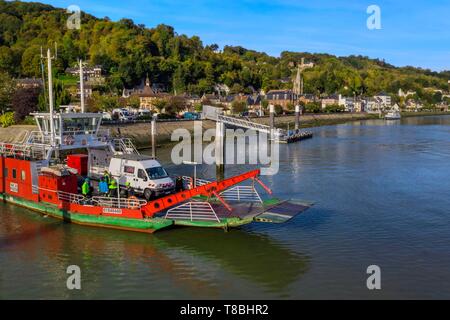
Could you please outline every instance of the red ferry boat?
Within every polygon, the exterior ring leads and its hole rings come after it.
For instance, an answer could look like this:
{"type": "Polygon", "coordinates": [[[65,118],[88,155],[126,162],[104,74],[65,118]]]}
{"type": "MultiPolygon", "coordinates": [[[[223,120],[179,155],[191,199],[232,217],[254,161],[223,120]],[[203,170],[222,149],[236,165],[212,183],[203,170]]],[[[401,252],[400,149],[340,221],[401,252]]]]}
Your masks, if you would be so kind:
{"type": "MultiPolygon", "coordinates": [[[[4,201],[31,209],[56,218],[78,224],[144,232],[150,233],[174,225],[223,228],[236,227],[256,221],[265,222],[284,222],[309,208],[310,204],[273,199],[263,200],[256,189],[257,184],[270,194],[271,190],[263,184],[259,178],[260,170],[254,170],[220,181],[209,181],[184,177],[184,181],[189,181],[189,187],[175,192],[175,185],[156,158],[140,155],[130,139],[112,138],[107,130],[101,128],[102,114],[97,113],[53,112],[50,75],[49,80],[50,112],[34,114],[38,130],[30,132],[23,143],[0,143],[0,194],[4,201]],[[105,170],[110,170],[120,189],[126,182],[133,182],[138,197],[127,198],[123,197],[107,197],[96,193],[87,198],[79,193],[79,181],[87,177],[95,181],[99,179],[105,170]],[[246,182],[251,182],[246,185],[238,185],[246,182]]],[[[51,70],[50,54],[48,52],[49,70],[51,70]]]]}

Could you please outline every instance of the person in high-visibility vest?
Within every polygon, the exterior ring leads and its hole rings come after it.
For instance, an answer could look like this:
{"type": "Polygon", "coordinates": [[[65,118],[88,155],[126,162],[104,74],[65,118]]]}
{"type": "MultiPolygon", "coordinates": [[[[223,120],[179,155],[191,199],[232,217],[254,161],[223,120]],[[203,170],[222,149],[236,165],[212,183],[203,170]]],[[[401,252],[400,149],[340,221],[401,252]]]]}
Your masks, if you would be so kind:
{"type": "Polygon", "coordinates": [[[90,197],[92,192],[90,183],[89,178],[86,178],[82,186],[82,195],[86,197],[90,197]]]}
{"type": "Polygon", "coordinates": [[[103,177],[105,180],[105,181],[108,185],[109,186],[111,182],[111,178],[110,173],[106,170],[105,169],[103,177]]]}
{"type": "Polygon", "coordinates": [[[110,184],[109,187],[109,197],[118,197],[118,190],[117,181],[114,179],[112,179],[110,184]]]}

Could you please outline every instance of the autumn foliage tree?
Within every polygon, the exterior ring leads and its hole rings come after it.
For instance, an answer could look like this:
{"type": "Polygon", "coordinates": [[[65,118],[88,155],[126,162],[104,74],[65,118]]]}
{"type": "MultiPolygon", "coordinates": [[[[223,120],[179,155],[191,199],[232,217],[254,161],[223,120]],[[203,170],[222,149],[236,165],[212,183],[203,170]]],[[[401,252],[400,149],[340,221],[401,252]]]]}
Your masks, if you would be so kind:
{"type": "Polygon", "coordinates": [[[40,90],[39,88],[20,88],[16,90],[11,99],[12,109],[14,112],[14,122],[18,123],[24,120],[26,116],[35,111],[37,111],[38,107],[38,102],[39,98],[40,90]]]}

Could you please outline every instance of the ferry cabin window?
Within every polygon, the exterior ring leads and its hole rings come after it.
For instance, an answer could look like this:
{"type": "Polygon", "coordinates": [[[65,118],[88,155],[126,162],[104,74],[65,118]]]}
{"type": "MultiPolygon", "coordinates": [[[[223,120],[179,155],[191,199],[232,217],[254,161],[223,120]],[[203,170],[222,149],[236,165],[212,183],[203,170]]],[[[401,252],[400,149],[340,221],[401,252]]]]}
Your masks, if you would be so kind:
{"type": "Polygon", "coordinates": [[[152,180],[165,178],[169,176],[168,175],[166,171],[163,167],[155,167],[151,168],[147,168],[146,170],[148,175],[152,180]]]}
{"type": "Polygon", "coordinates": [[[134,174],[135,170],[135,167],[129,166],[124,166],[124,173],[130,174],[134,174]]]}
{"type": "Polygon", "coordinates": [[[138,178],[143,179],[145,181],[149,180],[148,179],[147,176],[144,171],[145,170],[139,169],[138,170],[138,178]]]}
{"type": "Polygon", "coordinates": [[[16,170],[17,169],[12,169],[12,178],[15,179],[16,179],[17,174],[15,173],[17,173],[16,170]]]}
{"type": "Polygon", "coordinates": [[[95,118],[77,118],[73,119],[64,119],[63,122],[63,132],[66,134],[84,134],[88,133],[89,134],[95,132],[97,128],[97,119],[95,118]]]}
{"type": "Polygon", "coordinates": [[[21,170],[21,180],[24,181],[26,180],[26,174],[24,170],[21,170]]]}

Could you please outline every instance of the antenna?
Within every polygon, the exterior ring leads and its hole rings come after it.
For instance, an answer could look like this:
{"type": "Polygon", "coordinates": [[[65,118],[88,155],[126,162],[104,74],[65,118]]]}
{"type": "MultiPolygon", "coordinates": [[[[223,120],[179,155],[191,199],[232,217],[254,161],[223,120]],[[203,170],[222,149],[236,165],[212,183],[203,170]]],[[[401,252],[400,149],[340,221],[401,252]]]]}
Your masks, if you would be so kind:
{"type": "Polygon", "coordinates": [[[40,58],[41,62],[40,64],[41,70],[41,74],[43,82],[44,98],[45,104],[46,106],[48,102],[47,99],[46,85],[45,74],[44,60],[43,49],[41,45],[40,50],[40,58]]]}
{"type": "MultiPolygon", "coordinates": [[[[51,52],[49,47],[47,50],[47,55],[46,57],[47,61],[48,83],[48,89],[49,107],[49,111],[50,133],[50,137],[51,145],[54,146],[55,144],[55,139],[54,118],[53,120],[54,112],[53,87],[52,76],[52,60],[56,59],[56,54],[55,56],[51,56],[51,52]]],[[[41,65],[42,67],[43,77],[46,77],[45,76],[43,64],[43,61],[41,65]]],[[[42,53],[42,47],[41,49],[41,57],[42,61],[45,59],[42,53]]],[[[55,41],[55,51],[56,49],[56,43],[55,41]]]]}

